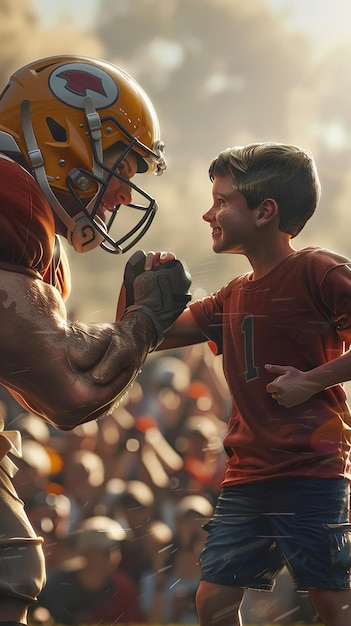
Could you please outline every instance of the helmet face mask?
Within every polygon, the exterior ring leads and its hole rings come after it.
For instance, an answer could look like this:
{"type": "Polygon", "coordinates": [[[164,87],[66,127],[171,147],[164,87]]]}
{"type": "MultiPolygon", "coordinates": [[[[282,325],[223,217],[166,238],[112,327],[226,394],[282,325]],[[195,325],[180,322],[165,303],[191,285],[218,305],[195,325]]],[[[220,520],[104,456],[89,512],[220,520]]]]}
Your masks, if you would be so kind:
{"type": "Polygon", "coordinates": [[[21,68],[12,77],[0,97],[0,150],[7,151],[2,137],[11,136],[25,160],[28,168],[33,171],[53,210],[67,227],[67,239],[80,253],[100,245],[106,250],[113,253],[125,252],[141,238],[152,222],[157,206],[155,200],[140,188],[118,174],[118,163],[132,152],[137,157],[137,172],[161,174],[166,168],[157,116],[148,97],[139,85],[122,70],[107,62],[84,57],[60,56],[40,60],[21,68]],[[133,191],[142,196],[142,204],[129,204],[141,217],[131,231],[114,239],[110,232],[120,207],[116,206],[105,226],[97,212],[112,176],[128,183],[133,191]],[[103,163],[104,152],[117,144],[123,146],[123,150],[112,169],[103,163]],[[73,216],[65,207],[65,198],[74,199],[74,205],[77,209],[73,216]]]}
{"type": "Polygon", "coordinates": [[[130,180],[122,176],[119,172],[119,165],[131,151],[135,155],[133,148],[135,144],[134,141],[123,149],[112,167],[108,167],[104,162],[99,160],[98,155],[94,155],[96,162],[103,171],[103,178],[98,177],[86,170],[77,169],[69,174],[67,178],[67,187],[74,198],[82,213],[93,223],[94,227],[104,239],[100,244],[103,249],[114,254],[124,253],[130,250],[143,236],[149,228],[155,216],[158,207],[155,199],[130,180]],[[138,205],[135,201],[123,206],[127,209],[134,210],[134,219],[129,215],[129,228],[124,235],[113,238],[110,232],[113,224],[117,225],[117,232],[122,232],[118,225],[126,216],[126,212],[121,210],[122,204],[116,204],[113,210],[109,212],[110,216],[105,225],[98,214],[99,207],[104,204],[104,196],[113,178],[117,179],[130,187],[133,192],[138,195],[141,201],[138,205]],[[76,188],[81,184],[91,186],[89,181],[93,181],[98,185],[98,190],[94,197],[87,203],[80,198],[76,188]]]}

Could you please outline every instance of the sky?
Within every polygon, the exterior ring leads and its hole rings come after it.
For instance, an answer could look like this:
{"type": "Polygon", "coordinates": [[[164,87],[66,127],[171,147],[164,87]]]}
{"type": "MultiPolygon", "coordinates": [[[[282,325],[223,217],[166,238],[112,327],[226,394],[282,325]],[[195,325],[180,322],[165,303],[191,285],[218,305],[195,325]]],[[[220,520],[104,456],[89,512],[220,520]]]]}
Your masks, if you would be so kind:
{"type": "Polygon", "coordinates": [[[320,50],[323,52],[337,43],[351,39],[350,30],[351,7],[350,0],[266,0],[267,4],[279,12],[288,12],[291,26],[305,32],[310,36],[316,51],[320,50]]]}
{"type": "Polygon", "coordinates": [[[35,0],[35,5],[43,21],[49,25],[55,22],[61,13],[71,13],[74,17],[75,20],[83,26],[90,26],[93,22],[95,13],[99,4],[99,0],[35,0]]]}
{"type": "MultiPolygon", "coordinates": [[[[280,13],[287,15],[291,28],[300,30],[308,34],[311,38],[316,54],[323,53],[334,44],[344,40],[350,40],[351,5],[350,0],[266,0],[267,4],[280,13]]],[[[94,20],[94,15],[99,5],[99,0],[35,0],[36,6],[44,22],[49,25],[55,22],[62,13],[70,13],[76,22],[83,27],[88,27],[92,25],[94,20]]]]}

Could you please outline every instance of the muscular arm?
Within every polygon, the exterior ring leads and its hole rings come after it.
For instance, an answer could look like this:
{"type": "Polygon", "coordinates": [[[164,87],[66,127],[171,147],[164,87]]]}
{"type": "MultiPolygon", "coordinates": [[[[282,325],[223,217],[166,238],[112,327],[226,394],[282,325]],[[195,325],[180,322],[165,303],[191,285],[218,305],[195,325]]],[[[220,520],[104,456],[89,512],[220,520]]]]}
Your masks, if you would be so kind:
{"type": "Polygon", "coordinates": [[[56,290],[38,280],[19,273],[0,271],[0,322],[1,326],[0,341],[0,382],[11,391],[20,396],[30,409],[61,429],[70,429],[81,423],[102,416],[114,405],[137,375],[155,339],[155,331],[149,318],[142,313],[130,313],[119,323],[93,324],[72,323],[67,320],[64,303],[56,290]]]}

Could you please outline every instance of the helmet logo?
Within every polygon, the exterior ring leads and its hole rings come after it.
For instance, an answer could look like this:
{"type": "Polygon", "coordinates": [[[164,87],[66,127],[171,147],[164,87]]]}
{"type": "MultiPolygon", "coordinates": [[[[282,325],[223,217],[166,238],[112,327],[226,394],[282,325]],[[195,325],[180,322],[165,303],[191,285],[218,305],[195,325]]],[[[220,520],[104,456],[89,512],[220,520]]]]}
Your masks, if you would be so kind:
{"type": "Polygon", "coordinates": [[[87,95],[91,96],[94,102],[96,109],[108,107],[115,102],[119,94],[118,86],[111,76],[104,70],[94,65],[87,63],[77,62],[62,65],[54,70],[49,77],[49,87],[55,96],[66,104],[75,108],[84,109],[84,100],[87,95]]]}
{"type": "Polygon", "coordinates": [[[95,76],[90,73],[84,71],[78,70],[66,70],[56,75],[59,77],[67,80],[66,88],[74,94],[82,96],[86,96],[88,89],[101,94],[106,95],[101,78],[95,76]]]}

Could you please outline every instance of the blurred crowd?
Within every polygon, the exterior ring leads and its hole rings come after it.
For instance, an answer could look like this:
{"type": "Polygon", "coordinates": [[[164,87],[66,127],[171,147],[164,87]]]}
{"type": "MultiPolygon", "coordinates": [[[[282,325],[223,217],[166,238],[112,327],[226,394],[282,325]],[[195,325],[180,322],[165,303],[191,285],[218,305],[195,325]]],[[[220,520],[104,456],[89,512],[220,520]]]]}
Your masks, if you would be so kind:
{"type": "MultiPolygon", "coordinates": [[[[200,345],[165,353],[151,355],[133,386],[113,412],[99,420],[82,425],[69,432],[58,431],[34,415],[24,412],[5,391],[1,391],[0,410],[8,430],[19,430],[22,435],[22,457],[14,459],[19,469],[14,479],[15,487],[38,534],[43,537],[48,573],[47,584],[30,616],[30,624],[50,626],[57,623],[69,625],[123,623],[196,624],[195,594],[200,576],[199,553],[207,537],[202,525],[212,516],[224,470],[225,458],[222,442],[229,412],[229,399],[219,357],[214,358],[207,346],[200,345]]],[[[297,597],[284,573],[278,581],[277,594],[253,594],[245,599],[244,612],[248,622],[263,623],[280,615],[282,625],[305,619],[311,623],[314,613],[301,596],[297,597]]]]}

